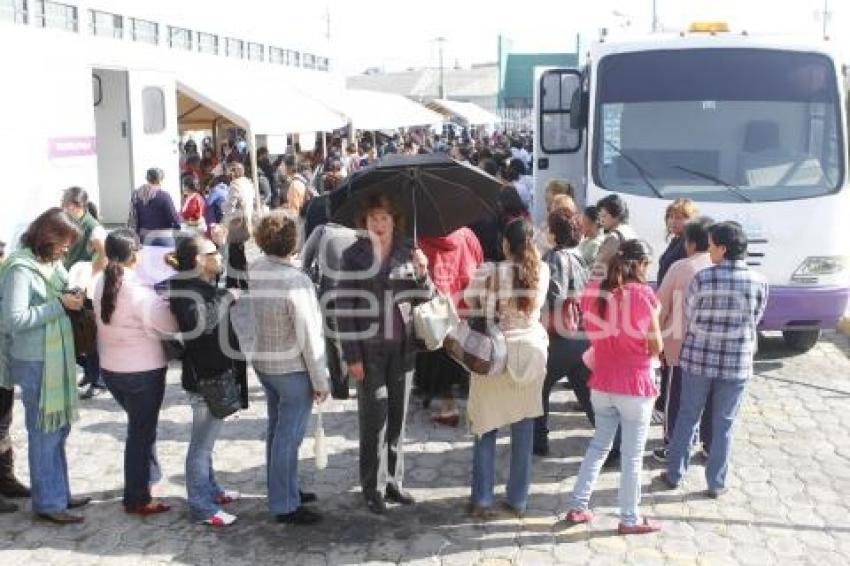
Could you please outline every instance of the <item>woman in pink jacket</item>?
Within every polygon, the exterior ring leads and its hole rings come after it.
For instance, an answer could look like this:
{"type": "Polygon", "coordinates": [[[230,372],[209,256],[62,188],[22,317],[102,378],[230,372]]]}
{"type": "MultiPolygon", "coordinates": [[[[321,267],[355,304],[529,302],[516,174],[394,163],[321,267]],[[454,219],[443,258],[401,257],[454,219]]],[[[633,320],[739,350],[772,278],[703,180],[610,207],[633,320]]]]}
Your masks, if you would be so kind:
{"type": "Polygon", "coordinates": [[[138,237],[131,231],[124,229],[110,233],[105,240],[105,249],[108,262],[103,274],[99,275],[94,284],[94,305],[98,330],[98,350],[100,354],[102,372],[107,388],[128,415],[128,429],[125,450],[125,483],[123,501],[127,513],[147,515],[168,511],[170,506],[153,500],[150,491],[151,484],[158,482],[161,476],[155,453],[155,446],[158,417],[164,394],[167,363],[161,340],[161,334],[177,332],[177,324],[170,311],[168,303],[140,280],[134,272],[140,248],[138,237]]]}

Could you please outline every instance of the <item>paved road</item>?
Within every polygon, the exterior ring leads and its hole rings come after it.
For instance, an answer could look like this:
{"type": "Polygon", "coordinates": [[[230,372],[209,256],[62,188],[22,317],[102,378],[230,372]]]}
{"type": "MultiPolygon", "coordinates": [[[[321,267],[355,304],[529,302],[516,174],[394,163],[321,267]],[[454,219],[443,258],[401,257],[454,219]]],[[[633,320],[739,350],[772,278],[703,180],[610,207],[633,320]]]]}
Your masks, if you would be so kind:
{"type": "MultiPolygon", "coordinates": [[[[175,371],[171,371],[159,429],[159,453],[165,473],[164,494],[176,508],[166,515],[144,519],[124,515],[120,502],[125,417],[109,396],[84,403],[81,420],[72,431],[68,452],[73,491],[93,496],[96,502],[86,509],[84,525],[60,528],[33,520],[29,511],[0,517],[0,564],[123,564],[173,562],[184,564],[352,564],[363,563],[478,564],[787,564],[846,565],[850,558],[850,339],[832,334],[806,355],[792,356],[775,336],[764,340],[736,440],[731,489],[727,497],[717,502],[703,497],[702,467],[694,465],[681,492],[656,492],[650,479],[658,474],[657,464],[646,458],[644,512],[664,522],[666,530],[656,535],[626,538],[615,535],[617,472],[604,473],[592,502],[599,516],[591,527],[557,524],[556,513],[562,512],[591,432],[568,391],[558,388],[555,398],[553,457],[536,460],[530,510],[525,520],[505,519],[482,523],[469,520],[463,513],[469,483],[471,437],[460,429],[435,428],[417,402],[409,415],[407,480],[421,503],[411,508],[394,508],[382,518],[365,511],[357,485],[357,425],[354,402],[331,402],[325,420],[330,450],[329,468],[321,472],[314,470],[311,440],[304,443],[301,462],[306,485],[319,493],[326,521],[313,529],[272,523],[265,507],[263,444],[266,423],[263,394],[255,380],[252,385],[252,407],[227,423],[216,449],[216,466],[223,484],[246,494],[233,508],[240,518],[234,527],[217,531],[187,521],[183,467],[191,417],[175,371]]],[[[19,453],[18,472],[27,478],[25,435],[18,403],[13,433],[19,453]]],[[[499,458],[500,478],[504,480],[508,453],[501,447],[499,458]]],[[[649,448],[659,445],[659,427],[654,427],[649,448]]]]}

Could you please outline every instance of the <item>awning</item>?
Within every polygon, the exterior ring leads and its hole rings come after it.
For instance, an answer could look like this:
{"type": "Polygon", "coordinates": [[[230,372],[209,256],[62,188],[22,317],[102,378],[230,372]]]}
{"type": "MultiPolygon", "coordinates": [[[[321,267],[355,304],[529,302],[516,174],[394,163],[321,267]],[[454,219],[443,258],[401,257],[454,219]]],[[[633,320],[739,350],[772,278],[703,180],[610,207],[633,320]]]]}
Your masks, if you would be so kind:
{"type": "Polygon", "coordinates": [[[345,125],[346,121],[342,115],[320,102],[298,91],[285,80],[279,77],[257,74],[257,76],[247,80],[243,77],[237,80],[224,76],[197,76],[189,74],[178,77],[177,90],[184,98],[178,97],[180,122],[188,124],[210,122],[220,115],[257,135],[282,135],[304,131],[331,131],[345,125]]]}
{"type": "Polygon", "coordinates": [[[473,103],[456,101],[443,99],[436,99],[429,102],[426,106],[430,109],[446,117],[457,118],[469,125],[484,125],[495,124],[501,122],[501,118],[497,115],[490,112],[473,103]]]}
{"type": "Polygon", "coordinates": [[[367,90],[349,89],[330,90],[326,89],[316,95],[325,103],[345,115],[355,128],[361,130],[388,130],[401,127],[423,126],[437,124],[445,121],[442,116],[401,95],[367,90]]]}

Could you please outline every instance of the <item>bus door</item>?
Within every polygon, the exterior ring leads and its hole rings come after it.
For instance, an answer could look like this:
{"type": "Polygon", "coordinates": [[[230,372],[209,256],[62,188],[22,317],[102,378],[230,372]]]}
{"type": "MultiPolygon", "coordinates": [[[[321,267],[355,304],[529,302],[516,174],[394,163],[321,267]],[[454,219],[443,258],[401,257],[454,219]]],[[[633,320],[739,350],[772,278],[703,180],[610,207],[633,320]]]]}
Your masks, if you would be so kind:
{"type": "Polygon", "coordinates": [[[556,68],[535,69],[534,108],[535,125],[534,130],[534,180],[535,194],[532,214],[535,223],[545,222],[545,186],[551,179],[561,179],[569,181],[575,190],[577,204],[581,207],[585,205],[586,152],[587,142],[583,122],[586,115],[586,98],[583,94],[581,73],[578,69],[556,68]]]}
{"type": "Polygon", "coordinates": [[[141,70],[129,70],[129,94],[132,165],[134,188],[144,184],[147,170],[154,167],[162,169],[164,173],[163,188],[169,192],[174,200],[175,206],[180,207],[179,160],[179,137],[176,111],[176,83],[173,75],[157,71],[141,70]]]}

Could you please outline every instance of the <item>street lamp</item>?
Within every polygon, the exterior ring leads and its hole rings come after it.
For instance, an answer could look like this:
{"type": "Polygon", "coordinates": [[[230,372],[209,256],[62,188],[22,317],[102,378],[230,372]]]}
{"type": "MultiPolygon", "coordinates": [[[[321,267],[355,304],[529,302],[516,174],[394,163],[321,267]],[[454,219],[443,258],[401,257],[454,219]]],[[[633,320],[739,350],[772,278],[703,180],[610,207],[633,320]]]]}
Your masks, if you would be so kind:
{"type": "Polygon", "coordinates": [[[444,69],[443,46],[446,38],[441,36],[433,40],[438,43],[439,61],[439,81],[438,94],[440,99],[445,99],[446,97],[444,74],[444,69]]]}

